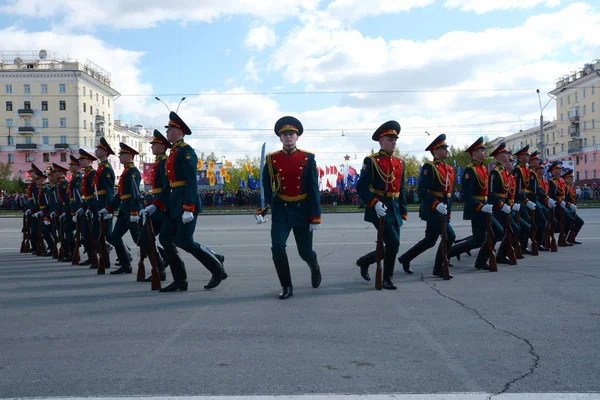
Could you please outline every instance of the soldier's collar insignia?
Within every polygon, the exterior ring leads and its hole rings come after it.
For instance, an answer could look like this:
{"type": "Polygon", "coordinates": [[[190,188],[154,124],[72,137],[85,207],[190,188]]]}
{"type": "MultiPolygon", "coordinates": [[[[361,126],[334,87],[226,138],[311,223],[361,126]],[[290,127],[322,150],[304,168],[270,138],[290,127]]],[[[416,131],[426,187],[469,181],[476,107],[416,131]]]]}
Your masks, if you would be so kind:
{"type": "Polygon", "coordinates": [[[295,147],[290,150],[282,149],[282,152],[285,154],[291,154],[296,152],[299,150],[295,147]]]}

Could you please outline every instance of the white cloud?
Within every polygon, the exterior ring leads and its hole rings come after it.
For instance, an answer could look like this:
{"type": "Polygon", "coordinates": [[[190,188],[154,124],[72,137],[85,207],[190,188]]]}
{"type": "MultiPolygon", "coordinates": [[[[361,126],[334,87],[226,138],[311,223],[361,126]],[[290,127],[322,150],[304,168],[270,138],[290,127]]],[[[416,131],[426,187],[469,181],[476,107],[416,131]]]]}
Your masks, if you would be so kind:
{"type": "Polygon", "coordinates": [[[406,12],[414,8],[424,7],[435,2],[435,0],[372,0],[368,1],[360,0],[335,0],[328,5],[326,12],[329,17],[338,20],[357,20],[364,17],[370,16],[374,16],[391,13],[406,12]]]}
{"type": "Polygon", "coordinates": [[[274,29],[268,26],[262,25],[251,29],[245,39],[244,43],[246,48],[253,48],[260,51],[267,47],[275,46],[276,40],[276,35],[274,29]]]}
{"type": "Polygon", "coordinates": [[[245,70],[247,80],[251,80],[256,82],[260,82],[261,80],[259,77],[259,69],[257,65],[254,57],[251,57],[247,62],[244,70],[245,70]]]}
{"type": "Polygon", "coordinates": [[[261,19],[275,22],[297,15],[304,10],[313,10],[318,4],[320,0],[264,0],[258,1],[236,0],[205,0],[201,1],[173,0],[166,2],[162,0],[65,0],[61,1],[33,0],[8,0],[4,6],[0,7],[0,12],[6,14],[32,18],[42,18],[52,20],[56,25],[71,28],[89,29],[96,26],[110,26],[116,29],[128,29],[153,27],[162,22],[173,21],[190,22],[194,21],[211,22],[221,17],[231,15],[248,15],[261,19]]]}
{"type": "Polygon", "coordinates": [[[534,7],[540,5],[544,5],[548,7],[556,7],[560,5],[561,1],[559,0],[496,0],[492,1],[488,0],[447,0],[444,4],[445,7],[450,8],[457,8],[463,11],[472,11],[478,14],[499,10],[504,10],[525,9],[534,7]]]}

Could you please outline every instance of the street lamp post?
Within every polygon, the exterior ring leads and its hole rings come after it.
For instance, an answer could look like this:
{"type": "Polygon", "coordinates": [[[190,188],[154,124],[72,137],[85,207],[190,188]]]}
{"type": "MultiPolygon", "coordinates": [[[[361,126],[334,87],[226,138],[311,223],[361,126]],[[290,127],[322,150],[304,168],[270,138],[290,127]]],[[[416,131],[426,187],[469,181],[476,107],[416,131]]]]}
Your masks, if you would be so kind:
{"type": "Polygon", "coordinates": [[[542,107],[540,94],[540,90],[536,88],[536,90],[538,97],[540,109],[540,148],[542,155],[541,160],[542,164],[544,162],[546,157],[545,146],[544,126],[543,115],[543,111],[546,107],[551,101],[557,99],[549,94],[550,98],[546,104],[542,107]]]}

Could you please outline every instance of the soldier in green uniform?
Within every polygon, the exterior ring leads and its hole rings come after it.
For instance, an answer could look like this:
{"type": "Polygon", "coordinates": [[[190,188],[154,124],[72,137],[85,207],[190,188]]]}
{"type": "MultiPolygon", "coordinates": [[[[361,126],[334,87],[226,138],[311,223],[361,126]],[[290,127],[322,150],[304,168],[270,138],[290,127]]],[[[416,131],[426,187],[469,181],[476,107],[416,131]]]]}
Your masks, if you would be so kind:
{"type": "MultiPolygon", "coordinates": [[[[111,165],[108,161],[108,157],[115,154],[104,137],[101,137],[96,147],[95,154],[98,160],[98,167],[94,179],[94,195],[93,208],[91,212],[93,212],[93,233],[96,239],[97,244],[100,232],[99,216],[100,211],[112,204],[114,198],[115,174],[111,165]]],[[[109,238],[112,231],[112,218],[105,220],[105,237],[109,238]]],[[[104,255],[105,264],[105,268],[110,268],[110,253],[107,245],[107,249],[104,255]]],[[[127,260],[119,259],[122,263],[126,263],[128,259],[127,260]]],[[[100,250],[99,244],[96,250],[100,250]]]]}
{"type": "Polygon", "coordinates": [[[31,222],[30,225],[31,242],[32,254],[36,254],[37,239],[38,241],[37,230],[37,223],[35,223],[35,214],[39,211],[38,204],[37,194],[39,189],[36,182],[42,173],[37,166],[32,163],[31,165],[31,169],[29,170],[30,182],[27,189],[27,209],[25,212],[26,217],[29,217],[31,222]]]}
{"type": "MultiPolygon", "coordinates": [[[[425,237],[406,252],[400,256],[398,260],[403,266],[404,272],[411,273],[410,262],[419,255],[435,245],[438,237],[442,232],[441,226],[443,219],[446,219],[446,226],[447,248],[450,249],[454,242],[456,235],[450,223],[452,203],[452,191],[454,179],[454,170],[452,166],[446,164],[444,160],[448,157],[448,147],[445,134],[440,134],[425,150],[430,151],[434,159],[430,162],[425,163],[422,167],[417,191],[420,201],[419,217],[426,222],[425,237]]],[[[442,255],[440,246],[436,254],[433,271],[433,275],[443,278],[442,267],[442,255]]]]}
{"type": "Polygon", "coordinates": [[[67,208],[63,212],[61,218],[65,224],[65,235],[69,248],[69,257],[64,260],[68,262],[72,260],[72,256],[75,250],[75,237],[74,232],[76,225],[76,213],[81,205],[81,169],[78,158],[70,155],[69,169],[71,173],[71,178],[67,188],[67,193],[69,204],[67,208]]]}
{"type": "MultiPolygon", "coordinates": [[[[151,179],[152,189],[151,188],[152,198],[143,206],[148,207],[161,193],[164,186],[168,184],[168,179],[166,175],[166,161],[167,159],[166,150],[172,147],[170,143],[156,128],[153,133],[153,138],[151,142],[151,147],[152,151],[155,156],[155,161],[152,170],[152,175],[151,179]]],[[[166,256],[165,251],[161,246],[157,246],[159,258],[158,269],[161,281],[166,281],[166,256]]],[[[162,222],[164,214],[162,210],[158,210],[152,214],[151,219],[155,235],[159,234],[162,228],[162,222]]],[[[140,232],[138,244],[140,248],[147,248],[148,244],[148,235],[144,232],[140,232]]],[[[152,276],[150,275],[144,281],[150,283],[152,276]]]]}
{"type": "Polygon", "coordinates": [[[569,169],[562,175],[564,181],[567,186],[566,199],[566,206],[567,212],[571,214],[575,221],[574,225],[568,225],[567,227],[568,229],[566,233],[567,235],[567,242],[575,244],[581,244],[581,242],[576,240],[576,236],[579,232],[584,224],[583,220],[577,213],[577,208],[576,204],[577,200],[575,189],[572,184],[573,182],[573,170],[569,169]]]}
{"type": "MultiPolygon", "coordinates": [[[[555,218],[557,222],[554,226],[556,231],[558,231],[560,227],[560,222],[564,212],[565,227],[564,225],[565,238],[568,230],[573,224],[574,221],[571,213],[567,211],[567,195],[568,189],[565,180],[561,177],[562,173],[561,168],[562,162],[558,161],[554,161],[548,168],[548,172],[553,176],[548,181],[549,186],[548,195],[557,205],[555,218]]],[[[574,243],[567,243],[571,247],[574,243]]]]}
{"type": "Polygon", "coordinates": [[[88,222],[88,216],[93,215],[94,190],[94,179],[96,172],[92,166],[92,162],[98,160],[83,149],[79,149],[79,159],[80,165],[83,170],[83,174],[81,184],[81,193],[82,197],[80,207],[73,218],[74,224],[79,219],[82,238],[85,251],[88,255],[88,259],[78,264],[83,266],[90,265],[90,269],[97,269],[97,265],[92,264],[91,254],[97,250],[92,247],[92,231],[88,222]]]}
{"type": "Polygon", "coordinates": [[[306,151],[297,149],[296,144],[299,137],[303,132],[303,126],[299,120],[290,116],[281,117],[275,124],[274,129],[283,146],[282,150],[267,155],[262,173],[262,180],[265,196],[265,203],[272,208],[271,247],[273,260],[282,289],[278,299],[287,299],[293,296],[293,288],[289,263],[286,250],[286,243],[290,233],[293,230],[300,257],[307,263],[311,272],[311,283],[313,288],[319,287],[322,278],[316,252],[313,249],[313,231],[319,228],[321,223],[320,192],[318,186],[318,175],[314,154],[306,151]]]}
{"type": "Polygon", "coordinates": [[[159,239],[164,249],[174,280],[169,286],[160,289],[161,292],[183,291],[187,290],[188,286],[186,269],[176,249],[178,247],[190,253],[212,273],[211,281],[203,288],[208,289],[216,288],[228,276],[224,269],[223,264],[224,256],[216,254],[206,247],[194,241],[193,237],[197,220],[197,215],[201,210],[201,204],[198,191],[197,172],[197,155],[191,146],[184,142],[185,135],[191,134],[191,130],[175,112],[170,112],[167,128],[167,138],[172,145],[172,149],[166,162],[167,181],[158,197],[154,199],[152,204],[146,207],[143,211],[151,215],[158,209],[165,210],[162,228],[160,234],[159,239]]]}
{"type": "MultiPolygon", "coordinates": [[[[505,221],[508,217],[510,226],[513,232],[519,232],[519,228],[515,222],[514,226],[510,221],[510,215],[512,211],[509,201],[511,186],[511,179],[510,170],[507,170],[505,166],[507,165],[510,155],[505,143],[503,141],[490,155],[495,158],[497,163],[490,173],[489,178],[488,203],[494,205],[493,216],[503,228],[507,227],[505,221]]],[[[498,253],[496,259],[497,263],[510,264],[507,254],[508,250],[508,245],[506,244],[498,249],[498,253]]],[[[495,242],[503,238],[501,237],[495,237],[495,242]]]]}
{"type": "Polygon", "coordinates": [[[486,262],[489,256],[488,246],[486,244],[487,231],[486,214],[489,214],[491,218],[494,238],[495,242],[499,240],[503,237],[503,229],[499,224],[491,215],[493,212],[493,205],[488,203],[488,184],[489,176],[487,168],[482,162],[487,158],[486,148],[483,137],[479,137],[466,151],[470,154],[472,159],[470,164],[465,169],[462,179],[462,198],[464,202],[463,220],[471,220],[472,234],[467,240],[454,245],[450,250],[448,256],[449,258],[476,248],[480,248],[475,263],[475,269],[489,270],[489,266],[486,262]]]}
{"type": "MultiPolygon", "coordinates": [[[[405,165],[404,161],[393,155],[401,128],[397,121],[388,121],[380,126],[372,136],[372,140],[380,143],[380,150],[364,159],[361,173],[356,187],[358,194],[366,205],[364,220],[371,223],[378,229],[380,218],[384,218],[384,224],[383,241],[384,245],[383,272],[383,288],[389,290],[397,290],[393,282],[393,276],[397,253],[399,249],[400,239],[400,229],[403,223],[407,218],[407,211],[404,187],[405,165]]],[[[369,280],[368,269],[369,265],[376,262],[376,251],[372,251],[357,260],[363,279],[369,280]]],[[[409,268],[406,273],[412,273],[409,268]]]]}
{"type": "Polygon", "coordinates": [[[37,218],[41,220],[41,234],[47,245],[47,250],[42,256],[52,256],[52,249],[54,245],[54,241],[51,234],[51,226],[50,215],[52,211],[51,208],[51,194],[50,181],[46,182],[46,171],[38,179],[36,183],[38,187],[38,200],[39,210],[37,213],[37,218]]]}
{"type": "MultiPolygon", "coordinates": [[[[53,163],[52,166],[54,176],[56,181],[55,194],[57,198],[57,206],[53,213],[52,217],[56,222],[56,227],[59,233],[62,225],[63,235],[65,230],[64,226],[67,215],[67,211],[70,205],[68,191],[69,182],[65,179],[65,175],[69,170],[63,166],[53,163]]],[[[58,259],[59,262],[71,261],[69,260],[71,253],[68,246],[62,247],[66,240],[65,239],[64,243],[60,243],[63,257],[58,259]]],[[[60,234],[56,234],[59,241],[60,239],[60,234]]]]}
{"type": "Polygon", "coordinates": [[[521,207],[520,210],[521,231],[523,232],[525,227],[527,227],[527,233],[521,236],[521,246],[523,254],[531,254],[531,251],[527,248],[527,244],[530,238],[530,225],[532,222],[530,216],[530,211],[537,209],[536,203],[530,200],[529,195],[533,192],[529,189],[530,177],[531,173],[528,164],[530,155],[529,152],[529,144],[514,153],[517,160],[517,162],[513,170],[513,176],[515,177],[516,193],[515,201],[526,207],[521,207]]]}
{"type": "Polygon", "coordinates": [[[530,177],[529,188],[532,192],[528,197],[537,204],[535,213],[536,217],[536,239],[539,251],[547,251],[551,250],[543,246],[543,240],[550,208],[555,208],[556,204],[545,192],[540,178],[538,175],[537,171],[541,161],[539,157],[540,155],[538,151],[534,151],[529,157],[530,177]]]}
{"type": "Polygon", "coordinates": [[[117,208],[119,212],[113,231],[107,237],[107,241],[114,246],[117,256],[120,261],[120,267],[109,274],[123,274],[132,272],[131,263],[131,257],[122,239],[123,235],[129,230],[133,241],[137,243],[139,236],[138,224],[140,204],[140,198],[139,187],[141,180],[141,175],[139,170],[133,163],[134,156],[139,153],[124,143],[119,143],[120,148],[119,157],[120,162],[124,165],[124,170],[119,180],[118,189],[118,193],[114,196],[113,201],[99,212],[99,216],[106,220],[111,218],[117,208]]]}

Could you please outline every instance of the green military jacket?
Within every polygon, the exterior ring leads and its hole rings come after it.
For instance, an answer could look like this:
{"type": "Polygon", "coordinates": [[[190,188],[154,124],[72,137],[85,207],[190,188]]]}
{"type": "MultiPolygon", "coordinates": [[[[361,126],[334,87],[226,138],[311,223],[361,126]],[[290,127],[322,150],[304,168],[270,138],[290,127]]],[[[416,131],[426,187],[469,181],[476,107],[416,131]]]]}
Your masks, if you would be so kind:
{"type": "Polygon", "coordinates": [[[465,169],[462,179],[462,197],[464,201],[464,206],[463,219],[467,220],[471,220],[476,214],[481,212],[482,207],[487,203],[488,187],[488,177],[489,179],[487,168],[480,162],[473,160],[465,169]]]}
{"type": "Polygon", "coordinates": [[[419,215],[421,219],[427,221],[439,214],[436,209],[437,206],[441,201],[447,205],[448,215],[450,218],[452,205],[452,197],[451,197],[454,179],[454,171],[453,167],[447,164],[443,160],[435,159],[433,161],[425,163],[422,167],[417,191],[420,201],[420,206],[419,215]]]}
{"type": "Polygon", "coordinates": [[[111,214],[117,209],[119,209],[119,215],[138,215],[140,207],[139,201],[140,199],[140,195],[139,188],[141,180],[141,175],[138,169],[134,166],[133,162],[126,165],[119,181],[118,189],[118,193],[115,195],[111,204],[106,207],[111,214]]]}
{"type": "Polygon", "coordinates": [[[94,209],[96,212],[110,205],[114,198],[114,190],[115,176],[113,168],[108,161],[101,161],[99,164],[93,179],[95,192],[94,195],[94,209]]]}

